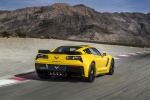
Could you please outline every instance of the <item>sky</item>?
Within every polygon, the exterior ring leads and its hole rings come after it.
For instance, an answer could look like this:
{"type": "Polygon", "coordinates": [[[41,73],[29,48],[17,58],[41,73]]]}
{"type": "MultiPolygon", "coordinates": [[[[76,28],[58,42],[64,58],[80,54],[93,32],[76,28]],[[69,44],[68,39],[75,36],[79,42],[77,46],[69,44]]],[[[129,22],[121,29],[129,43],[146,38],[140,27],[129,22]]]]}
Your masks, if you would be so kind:
{"type": "Polygon", "coordinates": [[[49,6],[56,3],[66,3],[73,6],[73,5],[82,4],[83,4],[94,9],[99,12],[135,12],[150,13],[150,0],[0,0],[0,10],[14,10],[27,7],[38,6],[49,6]]]}

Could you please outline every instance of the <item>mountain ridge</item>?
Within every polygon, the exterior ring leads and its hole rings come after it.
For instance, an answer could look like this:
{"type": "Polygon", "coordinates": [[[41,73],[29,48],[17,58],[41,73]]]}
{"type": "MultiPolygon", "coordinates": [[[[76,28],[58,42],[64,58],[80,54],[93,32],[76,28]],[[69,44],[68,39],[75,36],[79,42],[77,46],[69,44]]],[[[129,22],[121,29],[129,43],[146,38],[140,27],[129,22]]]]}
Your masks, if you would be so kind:
{"type": "Polygon", "coordinates": [[[20,9],[19,9],[12,11],[0,11],[0,37],[26,37],[47,38],[58,38],[78,40],[96,41],[103,42],[123,43],[128,44],[150,45],[150,14],[136,13],[138,12],[130,13],[129,12],[123,13],[124,12],[118,13],[104,13],[98,12],[93,9],[82,4],[72,6],[68,4],[62,3],[58,3],[50,6],[36,7],[31,7],[20,9]]]}

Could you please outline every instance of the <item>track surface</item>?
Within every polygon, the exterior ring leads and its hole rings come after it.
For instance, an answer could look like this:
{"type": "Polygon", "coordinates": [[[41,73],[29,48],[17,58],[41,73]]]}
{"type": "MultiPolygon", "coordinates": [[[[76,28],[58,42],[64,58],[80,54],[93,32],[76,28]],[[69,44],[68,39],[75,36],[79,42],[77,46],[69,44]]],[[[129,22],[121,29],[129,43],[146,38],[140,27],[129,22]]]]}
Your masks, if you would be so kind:
{"type": "MultiPolygon", "coordinates": [[[[95,47],[102,53],[107,53],[113,56],[117,56],[119,55],[133,53],[145,51],[150,50],[150,48],[140,48],[121,46],[113,45],[109,45],[90,43],[79,42],[69,41],[60,40],[50,39],[42,39],[24,38],[0,38],[0,80],[2,79],[5,79],[10,78],[15,75],[19,73],[23,73],[33,71],[34,69],[34,60],[36,56],[39,49],[45,49],[50,50],[58,46],[70,44],[75,45],[90,45],[95,47]]],[[[0,86],[1,84],[1,80],[0,82],[0,86]]]]}
{"type": "Polygon", "coordinates": [[[95,82],[91,83],[82,82],[79,78],[73,78],[53,77],[52,79],[48,80],[39,80],[35,73],[34,72],[28,73],[25,74],[31,74],[31,77],[26,77],[26,75],[23,76],[29,79],[27,80],[29,81],[25,81],[18,83],[20,84],[9,85],[11,86],[0,87],[0,100],[150,100],[150,53],[146,53],[148,54],[144,54],[116,60],[115,61],[116,68],[115,69],[115,74],[111,76],[107,75],[100,76],[96,78],[95,82]]]}

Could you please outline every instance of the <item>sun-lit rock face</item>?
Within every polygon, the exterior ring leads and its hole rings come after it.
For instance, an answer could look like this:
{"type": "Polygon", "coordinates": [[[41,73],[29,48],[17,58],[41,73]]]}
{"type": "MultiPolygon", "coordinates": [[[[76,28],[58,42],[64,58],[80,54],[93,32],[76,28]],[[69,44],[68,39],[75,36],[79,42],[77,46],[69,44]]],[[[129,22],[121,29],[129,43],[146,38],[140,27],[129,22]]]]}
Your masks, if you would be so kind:
{"type": "Polygon", "coordinates": [[[86,40],[90,40],[104,42],[115,42],[120,43],[139,44],[143,44],[150,45],[150,14],[136,13],[127,13],[129,12],[123,13],[104,13],[98,12],[93,9],[81,4],[73,6],[63,3],[59,3],[55,4],[51,5],[53,6],[33,7],[25,8],[12,11],[0,11],[0,37],[30,37],[57,38],[71,39],[86,40]]]}

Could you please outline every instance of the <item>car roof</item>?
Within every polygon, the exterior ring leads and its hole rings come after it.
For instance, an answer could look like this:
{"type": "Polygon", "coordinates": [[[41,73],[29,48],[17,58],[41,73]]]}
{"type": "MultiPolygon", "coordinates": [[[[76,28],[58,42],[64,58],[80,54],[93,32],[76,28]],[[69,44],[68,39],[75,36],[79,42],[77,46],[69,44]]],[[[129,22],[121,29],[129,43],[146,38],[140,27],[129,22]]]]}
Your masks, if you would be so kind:
{"type": "Polygon", "coordinates": [[[52,52],[58,48],[61,47],[72,47],[70,48],[74,47],[72,48],[77,47],[78,49],[78,47],[80,48],[76,51],[80,51],[81,52],[85,49],[89,48],[93,48],[93,46],[87,45],[81,45],[69,44],[70,45],[66,44],[68,45],[62,45],[57,47],[50,51],[52,51],[52,52]]]}
{"type": "Polygon", "coordinates": [[[72,44],[69,44],[65,45],[62,46],[67,46],[69,47],[70,46],[79,47],[83,47],[81,48],[86,47],[88,48],[89,47],[93,47],[94,46],[86,45],[78,45],[72,44]]]}

